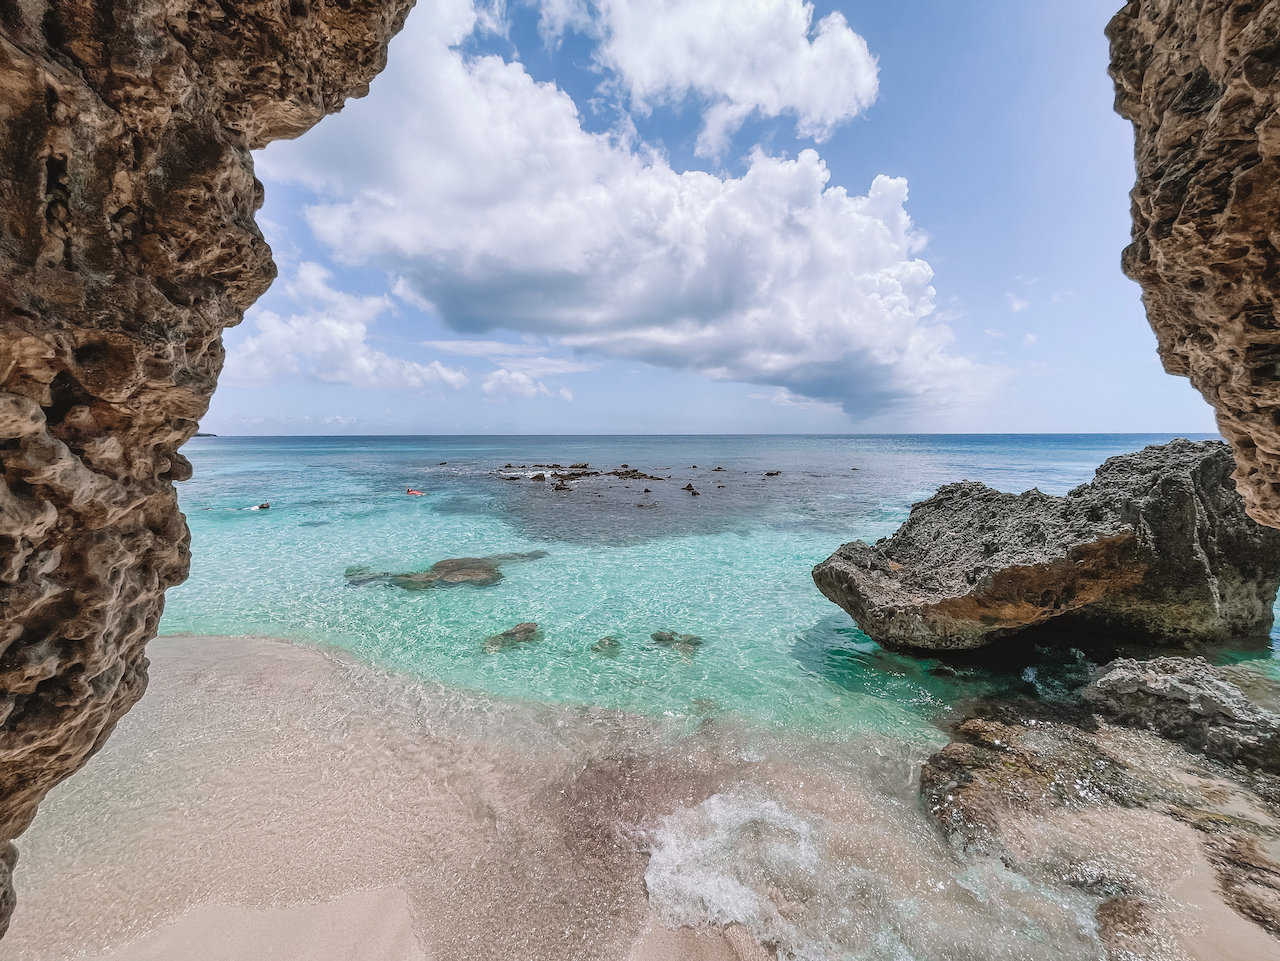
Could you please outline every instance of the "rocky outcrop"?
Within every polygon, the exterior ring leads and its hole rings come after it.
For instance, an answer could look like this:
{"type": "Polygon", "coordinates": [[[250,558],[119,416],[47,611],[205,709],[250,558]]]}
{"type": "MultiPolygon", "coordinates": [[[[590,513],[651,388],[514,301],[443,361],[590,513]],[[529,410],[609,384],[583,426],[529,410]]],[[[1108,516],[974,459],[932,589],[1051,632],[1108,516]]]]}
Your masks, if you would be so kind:
{"type": "Polygon", "coordinates": [[[1109,959],[1201,956],[1176,950],[1180,939],[1211,918],[1219,936],[1234,942],[1235,956],[1255,958],[1254,947],[1270,950],[1268,935],[1280,938],[1280,864],[1274,860],[1280,781],[1269,775],[1214,765],[1152,735],[1044,713],[1044,705],[1027,705],[1024,713],[1012,704],[958,723],[950,744],[927,760],[921,772],[921,796],[926,809],[955,845],[966,852],[998,857],[1005,865],[1041,884],[1062,884],[1094,900],[1097,930],[1109,959]],[[1192,913],[1179,883],[1203,867],[1211,870],[1217,885],[1206,884],[1192,913]]]}
{"type": "Polygon", "coordinates": [[[263,198],[249,152],[275,139],[296,137],[352,96],[361,96],[385,62],[386,44],[402,25],[413,0],[315,0],[164,3],[25,0],[0,5],[0,406],[0,609],[0,934],[13,904],[7,876],[15,854],[9,842],[27,826],[44,794],[95,752],[147,685],[144,645],[157,631],[165,589],[184,580],[188,569],[188,533],[172,487],[192,471],[179,450],[205,412],[224,359],[220,336],[269,285],[276,271],[253,217],[263,198]]]}
{"type": "Polygon", "coordinates": [[[1081,692],[1086,702],[1099,714],[1119,724],[1151,730],[1194,751],[1230,763],[1238,762],[1280,775],[1280,716],[1254,704],[1242,689],[1202,658],[1160,657],[1145,661],[1119,659],[1106,666],[1081,692]]]}
{"type": "Polygon", "coordinates": [[[1235,465],[1225,443],[1180,441],[1109,459],[1097,470],[1094,481],[1058,498],[1033,490],[1017,495],[999,492],[970,481],[949,485],[915,506],[899,531],[873,546],[860,541],[844,545],[813,571],[814,581],[824,594],[851,614],[865,633],[888,648],[968,649],[1048,622],[1158,643],[1215,641],[1266,633],[1280,579],[1280,534],[1249,519],[1229,477],[1235,465]]]}
{"type": "Polygon", "coordinates": [[[1233,446],[1238,466],[1235,478],[1253,519],[1280,528],[1280,315],[1280,118],[1280,3],[1275,0],[1133,0],[1108,25],[1117,111],[1135,124],[1137,182],[1132,192],[1133,242],[1123,254],[1123,270],[1139,284],[1166,371],[1188,377],[1217,412],[1219,428],[1233,446]]]}

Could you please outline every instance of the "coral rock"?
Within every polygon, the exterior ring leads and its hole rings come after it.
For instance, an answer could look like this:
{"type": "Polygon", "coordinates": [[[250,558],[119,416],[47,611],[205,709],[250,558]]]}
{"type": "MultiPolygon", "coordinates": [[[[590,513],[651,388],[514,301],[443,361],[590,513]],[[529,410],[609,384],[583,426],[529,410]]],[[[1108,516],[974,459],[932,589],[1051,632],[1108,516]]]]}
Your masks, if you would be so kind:
{"type": "Polygon", "coordinates": [[[206,410],[224,359],[221,331],[235,324],[276,275],[270,251],[252,217],[263,200],[250,152],[274,139],[296,137],[352,96],[362,96],[385,62],[386,44],[402,25],[413,0],[152,3],[25,0],[0,9],[0,270],[0,567],[0,877],[0,935],[12,908],[10,841],[25,829],[46,791],[84,764],[146,688],[145,643],[157,633],[165,590],[186,578],[189,534],[172,485],[191,476],[191,466],[179,452],[206,410]]]}
{"type": "Polygon", "coordinates": [[[1107,460],[1092,481],[1059,498],[1033,490],[1017,495],[999,492],[972,481],[948,485],[914,508],[900,531],[872,546],[859,541],[844,545],[812,571],[815,582],[825,595],[850,613],[869,636],[885,646],[902,648],[969,649],[1047,622],[1157,643],[1214,641],[1266,634],[1280,577],[1280,533],[1252,522],[1229,479],[1234,464],[1226,444],[1180,440],[1107,460]]]}
{"type": "Polygon", "coordinates": [[[1119,659],[1104,667],[1082,692],[1084,699],[1100,714],[1117,723],[1152,730],[1193,750],[1226,762],[1236,762],[1280,774],[1280,716],[1255,705],[1240,688],[1202,658],[1160,657],[1145,661],[1119,659]]]}
{"type": "Polygon", "coordinates": [[[1232,443],[1238,467],[1235,477],[1251,518],[1280,528],[1280,347],[1280,148],[1280,3],[1234,0],[1175,3],[1168,0],[1136,0],[1127,4],[1108,25],[1117,111],[1135,125],[1137,181],[1132,193],[1133,242],[1122,255],[1125,273],[1141,284],[1149,321],[1157,336],[1160,356],[1168,373],[1186,376],[1216,410],[1220,432],[1232,443]]]}

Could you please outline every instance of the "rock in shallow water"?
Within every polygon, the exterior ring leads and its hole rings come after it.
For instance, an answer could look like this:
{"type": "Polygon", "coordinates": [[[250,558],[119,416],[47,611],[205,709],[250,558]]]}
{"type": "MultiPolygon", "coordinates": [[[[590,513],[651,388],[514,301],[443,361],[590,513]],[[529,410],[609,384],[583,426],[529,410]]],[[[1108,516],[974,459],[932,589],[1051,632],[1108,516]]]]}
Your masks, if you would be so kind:
{"type": "Polygon", "coordinates": [[[1280,533],[1249,520],[1230,479],[1234,465],[1229,447],[1221,442],[1178,440],[1107,460],[1092,481],[1059,498],[1033,490],[1015,496],[969,481],[948,485],[912,509],[909,519],[892,537],[870,545],[860,541],[846,544],[813,570],[814,581],[824,594],[851,614],[865,633],[888,648],[971,649],[1047,622],[1157,643],[1209,642],[1264,634],[1270,625],[1280,573],[1280,533]]]}
{"type": "Polygon", "coordinates": [[[1280,716],[1256,706],[1236,684],[1202,658],[1161,657],[1146,661],[1119,659],[1106,666],[1082,692],[1084,698],[1098,713],[1121,724],[1149,729],[1205,755],[1229,762],[1238,762],[1280,774],[1280,716]]]}
{"type": "Polygon", "coordinates": [[[1223,957],[1276,957],[1274,937],[1280,934],[1280,864],[1275,860],[1280,780],[1270,775],[1229,769],[1200,759],[1152,734],[1034,714],[1042,706],[1031,705],[1031,716],[1006,708],[995,717],[972,717],[956,725],[951,743],[923,764],[920,792],[926,809],[957,847],[976,855],[994,856],[1022,875],[1068,886],[1097,900],[1095,918],[1108,958],[1223,957]],[[1210,925],[1237,953],[1211,954],[1175,950],[1210,925]],[[1184,882],[1203,872],[1201,890],[1188,889],[1184,882]]]}
{"type": "Polygon", "coordinates": [[[435,563],[427,571],[407,573],[376,573],[365,567],[348,568],[345,576],[352,585],[363,585],[373,583],[388,583],[406,590],[420,590],[467,583],[478,587],[493,586],[505,579],[499,568],[505,564],[537,559],[548,556],[546,551],[501,554],[480,558],[450,558],[435,563]]]}
{"type": "Polygon", "coordinates": [[[540,635],[537,622],[522,622],[503,632],[493,635],[486,639],[485,648],[485,653],[493,653],[510,647],[532,642],[539,639],[540,635]]]}

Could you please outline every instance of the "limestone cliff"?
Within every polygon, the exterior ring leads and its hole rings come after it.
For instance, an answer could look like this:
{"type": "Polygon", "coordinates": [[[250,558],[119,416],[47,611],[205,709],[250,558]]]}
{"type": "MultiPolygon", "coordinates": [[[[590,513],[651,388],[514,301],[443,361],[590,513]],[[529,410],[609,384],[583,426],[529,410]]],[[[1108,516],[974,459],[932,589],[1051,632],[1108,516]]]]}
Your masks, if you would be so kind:
{"type": "Polygon", "coordinates": [[[0,612],[0,934],[12,909],[13,839],[28,825],[43,794],[82,765],[146,688],[145,644],[156,633],[165,589],[183,581],[189,567],[188,534],[172,485],[191,474],[178,448],[196,431],[223,363],[221,335],[272,282],[276,268],[252,216],[263,198],[249,152],[275,139],[296,137],[352,96],[361,96],[385,62],[387,42],[403,25],[411,0],[0,0],[0,446],[0,612]]]}
{"type": "Polygon", "coordinates": [[[1217,411],[1219,428],[1232,444],[1237,464],[1235,478],[1252,517],[1261,523],[1280,528],[1280,327],[1280,118],[1280,0],[1133,0],[1108,25],[1117,111],[1135,124],[1137,182],[1132,194],[1133,242],[1122,256],[1125,273],[1141,284],[1149,321],[1157,335],[1160,355],[1168,373],[1187,376],[1217,411]]]}

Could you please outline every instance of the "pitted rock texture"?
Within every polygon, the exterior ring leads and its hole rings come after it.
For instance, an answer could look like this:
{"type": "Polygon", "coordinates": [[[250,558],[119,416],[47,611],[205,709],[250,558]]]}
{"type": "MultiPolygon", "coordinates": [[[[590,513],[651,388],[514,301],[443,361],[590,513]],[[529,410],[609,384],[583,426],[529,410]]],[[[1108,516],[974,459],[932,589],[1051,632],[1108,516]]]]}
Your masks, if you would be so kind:
{"type": "Polygon", "coordinates": [[[1047,623],[1158,643],[1214,642],[1266,633],[1280,579],[1280,533],[1250,520],[1230,478],[1235,464],[1226,443],[1178,440],[1107,460],[1092,481],[1059,498],[1033,490],[1014,496],[971,481],[951,484],[912,508],[909,518],[893,536],[870,546],[861,541],[846,544],[813,570],[814,581],[828,598],[845,609],[873,640],[892,648],[969,649],[1047,623]]]}
{"type": "Polygon", "coordinates": [[[981,705],[978,714],[954,725],[952,742],[925,762],[920,773],[923,805],[954,845],[966,854],[998,858],[1007,867],[1045,886],[1061,886],[1093,902],[1097,934],[1107,959],[1141,959],[1275,956],[1280,930],[1280,871],[1275,840],[1280,836],[1280,781],[1274,775],[1225,766],[1195,755],[1153,734],[1098,723],[1092,716],[1039,703],[981,705]],[[1211,870],[1217,884],[1195,898],[1202,908],[1216,908],[1218,936],[1233,943],[1234,954],[1207,953],[1184,941],[1210,915],[1189,913],[1178,883],[1202,867],[1211,870]]]}
{"type": "Polygon", "coordinates": [[[1151,730],[1207,756],[1280,774],[1280,716],[1253,703],[1242,689],[1202,658],[1159,657],[1144,661],[1123,658],[1106,665],[1081,693],[1085,700],[1097,713],[1117,723],[1151,730]]]}
{"type": "Polygon", "coordinates": [[[295,137],[366,89],[385,62],[387,43],[402,25],[413,0],[295,0],[283,1],[2,0],[0,8],[0,467],[0,611],[0,877],[0,934],[12,908],[10,841],[28,825],[45,793],[93,754],[146,687],[145,643],[156,633],[166,589],[184,580],[189,566],[188,533],[172,484],[190,476],[191,466],[178,451],[204,415],[224,359],[221,336],[268,287],[276,270],[252,215],[263,199],[249,152],[274,139],[295,137]]]}
{"type": "Polygon", "coordinates": [[[1232,443],[1238,466],[1235,477],[1251,517],[1269,526],[1280,528],[1280,256],[1280,0],[1136,0],[1127,4],[1108,25],[1117,111],[1135,125],[1137,181],[1132,193],[1133,242],[1122,255],[1125,274],[1141,284],[1149,321],[1157,336],[1160,356],[1168,373],[1186,376],[1216,410],[1220,432],[1232,443]]]}

